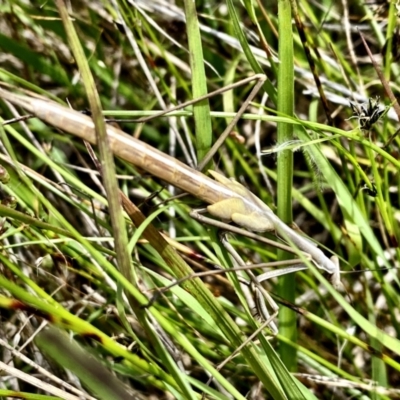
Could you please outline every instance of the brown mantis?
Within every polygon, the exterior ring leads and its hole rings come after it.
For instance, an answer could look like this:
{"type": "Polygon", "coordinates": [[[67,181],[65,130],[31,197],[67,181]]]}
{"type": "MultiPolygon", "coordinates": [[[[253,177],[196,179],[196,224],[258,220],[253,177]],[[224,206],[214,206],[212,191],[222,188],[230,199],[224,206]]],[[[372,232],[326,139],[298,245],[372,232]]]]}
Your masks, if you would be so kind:
{"type": "MultiPolygon", "coordinates": [[[[241,227],[253,232],[261,232],[270,231],[275,232],[295,247],[305,253],[303,257],[310,259],[317,267],[331,274],[334,287],[340,286],[340,270],[336,257],[328,258],[324,253],[308,240],[297,233],[280,220],[268,206],[241,184],[214,171],[209,171],[214,180],[200,172],[189,167],[181,162],[112,126],[107,125],[107,130],[110,146],[114,154],[150,173],[208,203],[207,211],[213,216],[224,221],[232,221],[241,227]]],[[[51,101],[15,94],[0,88],[0,97],[16,105],[20,106],[45,122],[96,145],[96,134],[93,121],[89,117],[51,101]]],[[[296,266],[286,273],[300,270],[305,268],[296,266]]]]}

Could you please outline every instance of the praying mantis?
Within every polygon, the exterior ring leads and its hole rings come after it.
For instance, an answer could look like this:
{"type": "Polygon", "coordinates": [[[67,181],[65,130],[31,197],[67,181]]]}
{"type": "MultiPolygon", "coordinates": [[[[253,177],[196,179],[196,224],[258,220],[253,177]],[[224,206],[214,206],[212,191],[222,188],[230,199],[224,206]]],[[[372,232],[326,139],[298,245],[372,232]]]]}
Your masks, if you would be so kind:
{"type": "MultiPolygon", "coordinates": [[[[215,171],[209,171],[213,179],[141,141],[130,136],[114,126],[107,125],[107,130],[110,147],[115,155],[131,163],[153,175],[208,203],[207,211],[214,217],[224,221],[231,221],[241,227],[253,232],[274,232],[302,252],[319,268],[330,274],[333,287],[340,287],[340,268],[336,257],[329,258],[316,246],[281,221],[266,204],[241,184],[233,179],[229,179],[215,171]]],[[[92,144],[96,144],[96,134],[94,124],[91,118],[81,113],[45,99],[16,94],[0,88],[0,97],[15,105],[19,106],[48,124],[74,135],[92,144]]],[[[293,267],[290,272],[300,270],[306,267],[293,267]]]]}

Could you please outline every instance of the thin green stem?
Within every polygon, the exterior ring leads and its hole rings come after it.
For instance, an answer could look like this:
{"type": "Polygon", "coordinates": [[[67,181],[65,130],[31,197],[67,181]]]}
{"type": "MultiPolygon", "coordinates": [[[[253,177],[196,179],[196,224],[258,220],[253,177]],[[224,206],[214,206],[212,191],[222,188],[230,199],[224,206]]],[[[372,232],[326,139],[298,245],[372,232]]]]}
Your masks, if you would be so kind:
{"type": "MultiPolygon", "coordinates": [[[[277,105],[278,111],[290,116],[294,115],[294,65],[291,4],[289,0],[282,0],[278,2],[279,46],[279,56],[281,63],[278,72],[278,100],[277,105]]],[[[290,150],[284,150],[278,153],[277,172],[278,177],[277,186],[277,201],[278,207],[277,214],[282,221],[289,224],[292,222],[292,193],[293,171],[293,152],[290,150]]],[[[281,335],[296,343],[297,334],[295,313],[291,310],[286,308],[281,310],[279,314],[279,327],[281,335]]],[[[280,278],[278,290],[279,295],[291,302],[295,301],[295,278],[294,273],[280,278]]],[[[281,342],[279,349],[281,357],[287,368],[293,372],[296,368],[296,354],[293,349],[281,342]]],[[[293,125],[282,123],[278,123],[277,129],[278,137],[278,145],[293,140],[293,125]]],[[[278,251],[278,259],[283,260],[291,257],[287,252],[278,251]]]]}

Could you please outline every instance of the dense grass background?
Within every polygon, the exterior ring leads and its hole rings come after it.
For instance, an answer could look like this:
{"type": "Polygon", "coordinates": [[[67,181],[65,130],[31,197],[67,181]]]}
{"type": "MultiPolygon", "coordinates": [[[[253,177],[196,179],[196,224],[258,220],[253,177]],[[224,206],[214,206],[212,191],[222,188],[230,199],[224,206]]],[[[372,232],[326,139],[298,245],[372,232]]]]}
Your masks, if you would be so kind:
{"type": "MultiPolygon", "coordinates": [[[[263,72],[268,78],[209,166],[237,179],[265,201],[286,222],[293,222],[328,254],[339,255],[345,291],[336,292],[314,267],[281,280],[266,281],[266,287],[280,305],[279,334],[272,338],[267,328],[230,361],[219,367],[262,323],[249,304],[235,274],[208,277],[172,288],[147,309],[139,306],[159,288],[188,273],[233,265],[219,241],[218,232],[189,218],[189,210],[203,205],[191,196],[164,202],[178,192],[163,182],[116,158],[114,167],[106,148],[100,147],[103,179],[82,142],[35,119],[5,126],[1,132],[0,161],[7,172],[1,182],[0,326],[1,398],[62,399],[90,398],[109,399],[191,398],[310,399],[392,399],[400,397],[399,286],[398,274],[399,166],[398,118],[387,88],[398,94],[398,6],[396,2],[249,2],[222,2],[102,1],[58,2],[1,1],[0,5],[0,76],[2,83],[33,91],[78,110],[90,109],[96,119],[96,90],[106,118],[135,118],[151,115],[263,72]],[[366,128],[366,119],[354,117],[354,109],[368,108],[370,98],[373,110],[386,111],[380,120],[366,128]],[[122,219],[114,180],[128,197],[124,208],[138,206],[122,219]],[[381,71],[380,77],[361,39],[361,34],[381,71]],[[147,217],[148,231],[134,226],[147,217]],[[157,231],[168,237],[168,247],[157,231]]],[[[118,122],[125,131],[194,167],[199,163],[242,105],[255,84],[246,84],[179,111],[144,123],[118,122]]],[[[229,238],[246,263],[270,262],[288,256],[272,247],[236,235],[229,238]]],[[[1,101],[1,117],[6,121],[25,113],[1,101]]]]}

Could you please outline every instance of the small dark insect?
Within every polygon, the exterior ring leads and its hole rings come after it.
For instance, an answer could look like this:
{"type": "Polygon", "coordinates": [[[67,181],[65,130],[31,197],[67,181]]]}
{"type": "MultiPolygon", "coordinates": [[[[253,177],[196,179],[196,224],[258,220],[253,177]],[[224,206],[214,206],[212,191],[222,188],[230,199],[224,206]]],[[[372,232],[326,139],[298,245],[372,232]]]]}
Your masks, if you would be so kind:
{"type": "Polygon", "coordinates": [[[362,189],[363,190],[371,197],[374,197],[374,199],[377,195],[377,190],[375,185],[373,184],[372,183],[372,188],[370,188],[365,184],[362,189]]]}
{"type": "Polygon", "coordinates": [[[385,113],[386,109],[381,107],[379,102],[380,100],[378,96],[375,100],[369,99],[367,105],[364,104],[360,105],[350,102],[351,107],[354,115],[350,118],[357,118],[359,122],[360,129],[366,131],[370,130],[373,124],[377,122],[381,117],[385,113]]]}

